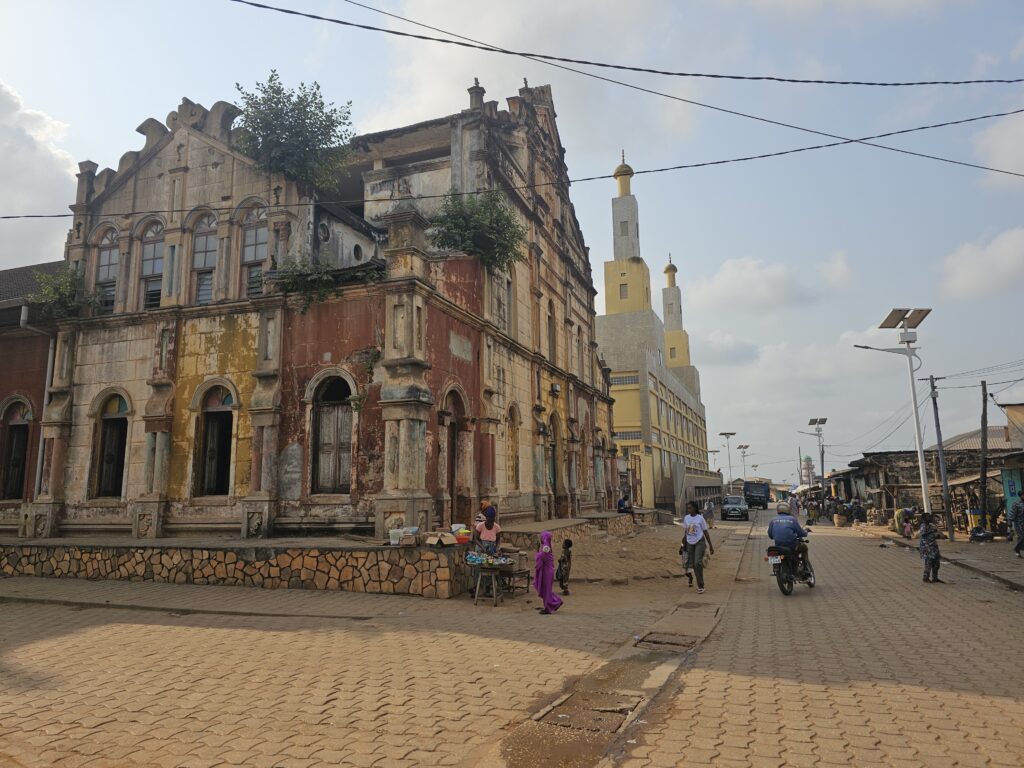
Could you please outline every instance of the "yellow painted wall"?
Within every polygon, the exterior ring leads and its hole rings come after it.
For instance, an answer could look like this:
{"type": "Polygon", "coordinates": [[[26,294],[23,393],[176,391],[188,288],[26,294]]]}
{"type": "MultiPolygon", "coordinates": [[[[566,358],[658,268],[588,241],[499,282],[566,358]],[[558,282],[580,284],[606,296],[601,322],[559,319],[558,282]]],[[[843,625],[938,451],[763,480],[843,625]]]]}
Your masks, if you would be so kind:
{"type": "Polygon", "coordinates": [[[178,345],[177,368],[168,491],[170,500],[184,500],[191,496],[190,482],[192,462],[195,454],[197,417],[200,412],[189,409],[196,389],[215,375],[229,380],[238,391],[239,401],[234,413],[234,482],[231,496],[242,497],[249,493],[252,428],[248,410],[255,384],[252,372],[257,365],[258,314],[253,312],[189,318],[183,321],[178,345]]]}
{"type": "Polygon", "coordinates": [[[650,290],[650,275],[648,266],[643,260],[637,259],[607,261],[604,265],[606,314],[610,315],[651,309],[650,290]],[[628,284],[628,296],[624,299],[620,298],[620,284],[628,284]]]}
{"type": "Polygon", "coordinates": [[[665,346],[666,364],[670,367],[690,366],[690,358],[690,349],[688,333],[684,330],[673,330],[665,332],[665,346]],[[671,355],[671,348],[676,348],[676,356],[674,359],[671,355]]]}

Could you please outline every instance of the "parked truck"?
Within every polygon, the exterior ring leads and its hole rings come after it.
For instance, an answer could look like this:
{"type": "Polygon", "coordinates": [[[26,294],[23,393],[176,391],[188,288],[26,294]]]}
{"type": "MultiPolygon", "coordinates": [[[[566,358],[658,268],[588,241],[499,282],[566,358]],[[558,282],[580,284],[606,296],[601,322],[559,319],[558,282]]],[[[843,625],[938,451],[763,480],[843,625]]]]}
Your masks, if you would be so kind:
{"type": "Polygon", "coordinates": [[[770,497],[770,486],[768,482],[750,481],[744,481],[744,497],[749,507],[767,510],[770,497]]]}

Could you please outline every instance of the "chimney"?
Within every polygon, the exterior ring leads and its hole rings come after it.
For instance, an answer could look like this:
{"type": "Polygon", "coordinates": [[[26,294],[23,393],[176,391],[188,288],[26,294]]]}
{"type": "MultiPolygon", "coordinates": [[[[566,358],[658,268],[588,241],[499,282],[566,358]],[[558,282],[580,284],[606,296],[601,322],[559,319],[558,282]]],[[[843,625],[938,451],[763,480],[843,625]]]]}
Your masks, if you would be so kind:
{"type": "Polygon", "coordinates": [[[474,78],[474,85],[467,90],[470,95],[470,109],[475,110],[480,110],[483,106],[483,98],[486,90],[481,86],[480,86],[478,78],[474,78]]]}

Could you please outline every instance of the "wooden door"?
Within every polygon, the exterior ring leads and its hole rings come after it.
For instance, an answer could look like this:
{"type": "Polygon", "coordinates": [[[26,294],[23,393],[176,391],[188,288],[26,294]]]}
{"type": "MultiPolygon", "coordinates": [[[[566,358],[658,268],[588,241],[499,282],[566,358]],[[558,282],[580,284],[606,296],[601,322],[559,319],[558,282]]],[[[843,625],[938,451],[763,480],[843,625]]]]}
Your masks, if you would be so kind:
{"type": "Polygon", "coordinates": [[[349,493],[351,488],[352,418],[351,406],[345,404],[319,405],[316,412],[316,459],[314,492],[323,493],[349,493]]]}
{"type": "Polygon", "coordinates": [[[99,476],[98,497],[121,497],[124,468],[127,431],[127,419],[120,418],[102,420],[101,451],[101,463],[99,476]]]}
{"type": "Polygon", "coordinates": [[[24,491],[25,469],[27,455],[28,429],[27,425],[21,424],[7,427],[7,443],[4,455],[4,470],[3,499],[21,499],[24,491]]]}

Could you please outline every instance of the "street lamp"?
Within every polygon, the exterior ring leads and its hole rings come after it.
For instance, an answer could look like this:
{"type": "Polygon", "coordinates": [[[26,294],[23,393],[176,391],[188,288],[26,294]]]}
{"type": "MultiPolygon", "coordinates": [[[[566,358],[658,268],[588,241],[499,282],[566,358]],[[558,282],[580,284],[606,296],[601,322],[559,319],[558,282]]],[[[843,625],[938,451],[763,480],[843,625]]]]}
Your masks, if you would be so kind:
{"type": "Polygon", "coordinates": [[[708,454],[714,456],[715,468],[715,472],[718,469],[717,464],[717,455],[721,451],[717,449],[708,449],[708,454]]]}
{"type": "MultiPolygon", "coordinates": [[[[808,425],[815,427],[815,432],[809,432],[799,431],[803,434],[811,435],[816,437],[818,442],[821,471],[821,498],[822,508],[824,508],[825,500],[825,475],[824,446],[822,429],[823,425],[827,422],[827,418],[813,418],[809,420],[808,425]]],[[[813,483],[813,477],[808,479],[813,483]]]]}
{"type": "MultiPolygon", "coordinates": [[[[916,448],[918,459],[923,509],[925,514],[930,514],[930,503],[928,483],[922,440],[921,428],[916,391],[914,358],[918,358],[918,369],[923,364],[917,354],[918,348],[913,346],[917,339],[916,329],[931,312],[930,308],[907,309],[903,308],[893,308],[878,327],[882,329],[901,329],[898,339],[903,347],[887,348],[878,348],[865,345],[853,345],[858,348],[891,353],[905,356],[907,360],[912,398],[912,410],[914,419],[916,448]]],[[[954,538],[954,533],[951,509],[947,506],[945,511],[947,530],[951,542],[954,538]]]]}
{"type": "Polygon", "coordinates": [[[754,473],[755,479],[757,475],[757,470],[759,465],[755,464],[752,464],[752,469],[754,473]]]}
{"type": "Polygon", "coordinates": [[[750,447],[748,444],[742,444],[737,446],[741,454],[743,465],[743,479],[745,480],[747,474],[746,469],[746,462],[747,452],[750,447]]]}
{"type": "Polygon", "coordinates": [[[730,493],[731,491],[731,485],[733,472],[731,462],[731,448],[729,442],[730,438],[736,434],[735,432],[722,432],[718,434],[726,438],[729,473],[730,493]]]}

